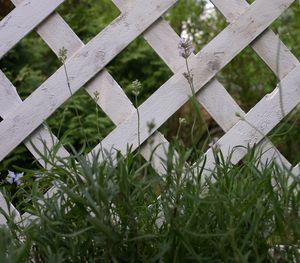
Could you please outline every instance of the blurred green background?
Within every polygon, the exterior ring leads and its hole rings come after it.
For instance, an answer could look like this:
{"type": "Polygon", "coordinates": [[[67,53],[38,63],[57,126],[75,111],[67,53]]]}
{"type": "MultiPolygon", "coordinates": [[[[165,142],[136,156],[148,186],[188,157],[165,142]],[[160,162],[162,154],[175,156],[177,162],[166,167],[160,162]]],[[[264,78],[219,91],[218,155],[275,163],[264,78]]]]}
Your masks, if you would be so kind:
{"type": "MultiPolygon", "coordinates": [[[[54,54],[36,33],[32,32],[25,38],[0,61],[0,68],[16,87],[22,99],[26,99],[34,90],[59,68],[61,64],[54,54]]],[[[139,104],[144,101],[167,80],[172,76],[171,71],[157,55],[141,36],[133,42],[106,67],[133,102],[134,97],[130,93],[130,84],[136,79],[140,80],[144,88],[138,99],[139,104]]],[[[75,108],[79,111],[84,128],[84,132],[89,141],[84,151],[89,151],[114,128],[113,124],[101,111],[97,114],[95,103],[82,89],[46,122],[56,136],[61,125],[60,138],[67,144],[71,144],[79,151],[84,144],[84,136],[78,125],[78,118],[75,108]],[[61,124],[62,114],[66,115],[61,124]],[[100,130],[100,135],[97,126],[97,120],[100,130]]],[[[248,111],[266,94],[274,89],[278,81],[276,77],[253,51],[251,48],[247,48],[217,75],[218,79],[244,110],[248,111]]],[[[194,46],[197,52],[226,27],[227,23],[223,16],[215,10],[208,10],[205,1],[191,0],[179,0],[177,4],[164,16],[179,35],[185,33],[193,37],[194,46]]],[[[90,40],[119,15],[119,11],[110,0],[68,0],[59,7],[58,11],[81,39],[86,43],[90,40]]],[[[300,127],[299,110],[295,110],[270,136],[272,141],[289,160],[292,164],[297,164],[300,160],[300,127]]],[[[272,28],[280,37],[298,59],[300,55],[300,3],[296,1],[279,19],[273,23],[272,28]]],[[[186,146],[192,145],[190,131],[193,124],[194,112],[190,105],[186,104],[159,129],[170,140],[175,136],[178,129],[179,118],[185,118],[187,123],[181,130],[179,137],[186,146]]],[[[6,176],[6,169],[15,170],[19,167],[26,168],[34,168],[37,164],[23,145],[15,149],[0,165],[0,172],[6,176]]],[[[196,122],[195,133],[199,147],[208,142],[207,128],[213,137],[219,138],[224,133],[200,105],[200,107],[205,123],[196,122]]],[[[0,0],[0,16],[1,20],[13,7],[9,1],[0,0]]]]}

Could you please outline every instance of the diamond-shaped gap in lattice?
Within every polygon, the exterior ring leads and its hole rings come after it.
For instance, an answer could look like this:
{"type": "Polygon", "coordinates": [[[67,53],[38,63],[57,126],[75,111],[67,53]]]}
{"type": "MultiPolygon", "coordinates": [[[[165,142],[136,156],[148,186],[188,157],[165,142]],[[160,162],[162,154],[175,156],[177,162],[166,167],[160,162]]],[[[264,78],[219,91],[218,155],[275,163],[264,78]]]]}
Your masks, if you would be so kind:
{"type": "Polygon", "coordinates": [[[14,9],[14,6],[11,1],[7,0],[1,0],[0,3],[0,21],[14,9]]]}
{"type": "Polygon", "coordinates": [[[53,52],[38,35],[36,32],[32,32],[24,38],[0,60],[0,68],[17,89],[18,93],[22,100],[26,99],[31,94],[60,67],[60,63],[56,56],[53,52]],[[32,47],[35,47],[33,52],[32,47]]]}
{"type": "Polygon", "coordinates": [[[83,87],[81,90],[76,93],[55,112],[47,121],[47,123],[55,136],[57,136],[60,141],[71,154],[73,152],[72,147],[78,152],[82,150],[86,154],[90,152],[93,148],[115,128],[115,126],[109,118],[101,109],[97,104],[97,95],[96,93],[94,98],[87,94],[83,87]]]}
{"type": "Polygon", "coordinates": [[[217,79],[223,84],[226,89],[243,110],[247,112],[254,106],[267,94],[273,91],[276,86],[278,81],[276,76],[266,64],[262,60],[255,52],[251,47],[248,47],[239,54],[226,66],[217,74],[217,79]]]}
{"type": "Polygon", "coordinates": [[[12,203],[17,210],[21,213],[25,212],[31,204],[31,202],[28,198],[28,194],[32,188],[32,183],[40,174],[36,171],[40,171],[42,168],[38,161],[34,157],[25,146],[24,144],[21,144],[8,155],[5,159],[1,161],[0,166],[0,190],[1,192],[5,191],[8,195],[12,197],[12,203]],[[23,177],[19,180],[20,186],[15,183],[11,183],[8,181],[9,177],[8,178],[9,171],[16,173],[23,173],[23,177]]]}
{"type": "Polygon", "coordinates": [[[280,38],[287,47],[298,59],[299,61],[300,57],[300,36],[297,32],[299,31],[295,30],[290,30],[290,28],[299,28],[300,26],[300,25],[299,21],[300,13],[299,1],[295,1],[270,27],[275,33],[279,35],[280,38]]]}
{"type": "MultiPolygon", "coordinates": [[[[19,146],[11,153],[1,162],[0,163],[0,184],[1,186],[1,182],[5,181],[9,169],[13,171],[18,170],[18,168],[21,168],[30,169],[39,165],[35,163],[35,159],[32,154],[28,151],[24,145],[23,144],[19,146]]],[[[3,120],[0,116],[0,124],[2,120],[3,120]]]]}
{"type": "Polygon", "coordinates": [[[193,102],[190,100],[181,107],[174,115],[170,117],[167,121],[159,130],[165,136],[168,141],[178,143],[185,147],[186,151],[189,149],[193,149],[189,158],[188,161],[190,164],[194,164],[194,162],[198,161],[201,157],[210,147],[214,146],[218,139],[224,135],[224,132],[221,128],[203,107],[197,102],[193,102]]]}
{"type": "Polygon", "coordinates": [[[172,72],[164,62],[141,36],[134,41],[110,63],[107,67],[109,71],[125,92],[135,106],[142,104],[147,98],[148,98],[163,84],[172,76],[172,72]],[[135,101],[135,96],[132,91],[132,83],[136,80],[140,81],[142,85],[141,93],[137,96],[138,101],[136,105],[135,101]]]}
{"type": "Polygon", "coordinates": [[[13,197],[13,205],[19,210],[24,208],[24,201],[23,203],[25,197],[24,192],[30,190],[30,184],[35,176],[36,172],[41,169],[41,166],[33,156],[23,144],[22,144],[13,151],[3,160],[1,161],[0,166],[0,190],[2,193],[4,189],[9,194],[13,197]],[[15,173],[19,173],[23,172],[24,174],[20,182],[22,187],[22,191],[17,191],[21,188],[15,183],[9,183],[7,179],[8,179],[8,170],[15,173]]]}
{"type": "Polygon", "coordinates": [[[207,1],[189,1],[179,0],[164,16],[176,33],[182,37],[187,38],[187,37],[192,38],[195,45],[196,52],[200,51],[200,50],[224,29],[226,25],[226,21],[216,8],[212,8],[212,5],[207,5],[211,2],[207,1]]]}
{"type": "Polygon", "coordinates": [[[287,159],[293,166],[297,165],[300,161],[300,150],[299,152],[300,146],[300,104],[295,109],[284,118],[272,131],[268,136],[268,137],[277,148],[283,156],[287,158],[287,159]]]}
{"type": "Polygon", "coordinates": [[[83,42],[87,43],[114,20],[114,19],[118,17],[120,13],[111,0],[105,0],[91,1],[88,3],[85,1],[70,0],[65,2],[56,10],[65,20],[83,42]]]}

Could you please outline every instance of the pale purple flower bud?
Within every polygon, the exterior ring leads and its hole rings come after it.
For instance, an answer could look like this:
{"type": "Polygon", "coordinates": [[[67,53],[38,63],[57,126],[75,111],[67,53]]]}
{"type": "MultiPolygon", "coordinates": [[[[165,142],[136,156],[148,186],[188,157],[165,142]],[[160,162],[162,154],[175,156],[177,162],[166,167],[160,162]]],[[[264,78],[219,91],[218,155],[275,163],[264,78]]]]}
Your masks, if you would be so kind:
{"type": "Polygon", "coordinates": [[[193,53],[194,49],[191,41],[187,39],[181,38],[181,39],[178,45],[179,51],[179,55],[184,58],[186,59],[193,53]]]}
{"type": "Polygon", "coordinates": [[[143,86],[142,88],[142,83],[138,80],[134,80],[136,81],[133,81],[130,88],[131,88],[131,91],[133,95],[137,96],[141,93],[143,86]]]}

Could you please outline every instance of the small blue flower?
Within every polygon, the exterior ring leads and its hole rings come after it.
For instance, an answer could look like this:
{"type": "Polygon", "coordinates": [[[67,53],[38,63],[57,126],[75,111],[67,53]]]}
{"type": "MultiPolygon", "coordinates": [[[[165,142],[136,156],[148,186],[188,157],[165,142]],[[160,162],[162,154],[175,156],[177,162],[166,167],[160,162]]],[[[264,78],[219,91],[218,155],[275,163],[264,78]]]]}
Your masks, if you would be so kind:
{"type": "Polygon", "coordinates": [[[24,173],[15,173],[11,171],[8,171],[8,178],[6,180],[11,184],[16,183],[16,185],[20,185],[21,184],[21,180],[20,180],[24,175],[24,173]]]}

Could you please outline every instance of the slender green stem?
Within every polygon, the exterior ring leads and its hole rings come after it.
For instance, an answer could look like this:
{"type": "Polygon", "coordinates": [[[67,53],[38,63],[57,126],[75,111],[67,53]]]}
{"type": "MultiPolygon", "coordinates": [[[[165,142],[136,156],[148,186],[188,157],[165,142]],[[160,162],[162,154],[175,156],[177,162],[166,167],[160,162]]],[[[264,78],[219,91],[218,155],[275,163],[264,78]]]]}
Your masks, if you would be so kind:
{"type": "Polygon", "coordinates": [[[285,115],[284,107],[283,102],[283,96],[282,87],[280,79],[280,54],[281,46],[281,42],[282,41],[278,40],[278,45],[277,56],[276,71],[279,81],[278,87],[279,89],[279,93],[280,107],[282,116],[284,117],[285,115]]]}
{"type": "MultiPolygon", "coordinates": [[[[198,115],[205,126],[206,131],[209,138],[211,141],[211,137],[210,132],[206,123],[201,113],[198,108],[198,102],[196,98],[194,83],[193,78],[192,72],[189,66],[188,59],[189,58],[185,58],[185,63],[187,71],[187,78],[190,88],[191,88],[192,96],[190,99],[191,102],[197,114],[198,115]]],[[[193,124],[191,132],[192,142],[194,145],[194,140],[193,135],[195,127],[196,119],[194,118],[193,124]]]]}
{"type": "Polygon", "coordinates": [[[185,58],[185,62],[188,76],[188,81],[192,92],[192,96],[195,97],[195,90],[194,86],[192,73],[189,67],[188,60],[188,58],[185,58]]]}
{"type": "Polygon", "coordinates": [[[138,123],[138,129],[137,127],[138,131],[137,131],[138,133],[138,148],[140,152],[141,141],[140,134],[140,114],[138,104],[138,97],[136,94],[135,99],[135,104],[137,113],[138,123]]]}
{"type": "Polygon", "coordinates": [[[64,122],[66,113],[67,113],[68,107],[69,106],[66,106],[63,111],[62,116],[58,130],[57,135],[58,139],[60,137],[61,129],[62,131],[62,126],[64,122]]]}
{"type": "MultiPolygon", "coordinates": [[[[74,100],[75,112],[76,114],[82,131],[82,135],[83,135],[87,146],[90,148],[86,134],[84,129],[83,124],[81,120],[80,114],[79,114],[76,103],[75,102],[74,100]]],[[[63,63],[64,71],[66,76],[67,84],[69,91],[71,96],[73,96],[73,93],[72,92],[70,83],[68,74],[67,70],[66,65],[67,64],[63,63]]]]}
{"type": "Polygon", "coordinates": [[[101,138],[101,136],[99,122],[99,110],[98,106],[97,101],[95,101],[96,103],[95,102],[96,108],[96,122],[97,130],[99,138],[100,140],[101,138]]]}
{"type": "Polygon", "coordinates": [[[179,122],[179,126],[177,130],[176,137],[175,137],[176,139],[177,141],[181,130],[182,124],[183,123],[179,122]]]}

